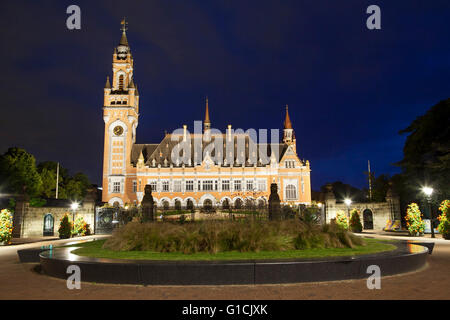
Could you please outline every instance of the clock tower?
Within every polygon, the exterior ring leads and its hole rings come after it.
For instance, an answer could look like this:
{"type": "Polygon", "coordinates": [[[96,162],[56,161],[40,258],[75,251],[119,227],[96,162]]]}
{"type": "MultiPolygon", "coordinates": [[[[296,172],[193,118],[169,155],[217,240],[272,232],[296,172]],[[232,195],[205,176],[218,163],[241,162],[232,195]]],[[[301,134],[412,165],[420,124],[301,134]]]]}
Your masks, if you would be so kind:
{"type": "Polygon", "coordinates": [[[132,182],[136,177],[136,169],[132,166],[130,161],[132,145],[135,143],[139,112],[139,96],[137,88],[133,78],[133,59],[126,35],[127,23],[124,18],[122,22],[122,35],[118,46],[114,48],[112,68],[112,81],[107,77],[104,89],[104,98],[103,117],[105,125],[104,138],[104,152],[102,185],[103,183],[102,197],[102,201],[107,202],[112,205],[119,205],[123,206],[126,203],[131,203],[133,188],[132,182]]]}

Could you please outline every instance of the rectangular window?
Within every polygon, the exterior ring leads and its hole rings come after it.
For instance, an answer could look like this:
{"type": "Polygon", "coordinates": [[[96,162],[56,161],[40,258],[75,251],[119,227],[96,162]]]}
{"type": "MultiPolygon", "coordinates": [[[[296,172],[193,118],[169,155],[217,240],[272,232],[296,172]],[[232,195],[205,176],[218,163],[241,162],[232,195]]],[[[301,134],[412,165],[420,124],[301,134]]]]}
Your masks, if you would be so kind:
{"type": "Polygon", "coordinates": [[[264,180],[259,180],[258,183],[258,190],[261,191],[266,191],[266,181],[264,180]]]}
{"type": "Polygon", "coordinates": [[[157,188],[157,181],[155,180],[151,181],[147,184],[150,184],[152,191],[152,192],[156,192],[158,191],[157,188]]]}
{"type": "Polygon", "coordinates": [[[137,191],[137,182],[135,179],[133,182],[133,193],[136,193],[137,191]]]}
{"type": "Polygon", "coordinates": [[[179,180],[175,180],[174,183],[174,192],[181,192],[181,181],[179,180]]]}
{"type": "Polygon", "coordinates": [[[241,180],[234,180],[234,190],[237,191],[241,191],[241,180]]]}
{"type": "Polygon", "coordinates": [[[162,191],[164,192],[168,192],[169,190],[169,181],[163,181],[162,184],[162,191]]]}
{"type": "Polygon", "coordinates": [[[249,191],[253,191],[253,180],[247,180],[246,183],[246,190],[249,191]]]}
{"type": "Polygon", "coordinates": [[[113,193],[120,193],[121,189],[121,183],[119,182],[114,182],[113,185],[113,193]]]}
{"type": "Polygon", "coordinates": [[[206,191],[212,191],[213,189],[213,181],[211,180],[204,180],[203,183],[203,189],[201,190],[206,191]]]}
{"type": "Polygon", "coordinates": [[[222,180],[222,191],[229,191],[230,189],[230,181],[228,180],[222,180]]]}
{"type": "Polygon", "coordinates": [[[186,191],[193,191],[194,189],[194,181],[190,180],[187,180],[186,183],[186,191]]]}

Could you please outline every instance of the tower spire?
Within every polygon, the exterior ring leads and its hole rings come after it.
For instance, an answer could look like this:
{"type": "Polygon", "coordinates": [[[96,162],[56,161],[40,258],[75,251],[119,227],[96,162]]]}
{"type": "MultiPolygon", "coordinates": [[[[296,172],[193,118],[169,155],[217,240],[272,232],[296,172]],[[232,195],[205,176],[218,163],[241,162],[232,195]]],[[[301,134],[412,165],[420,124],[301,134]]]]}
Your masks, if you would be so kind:
{"type": "Polygon", "coordinates": [[[292,129],[292,125],[289,115],[288,110],[288,106],[286,103],[286,114],[284,124],[284,129],[292,129]]]}
{"type": "Polygon", "coordinates": [[[126,31],[128,28],[128,21],[127,23],[125,16],[121,22],[121,24],[122,36],[120,41],[120,45],[128,46],[127,36],[126,35],[126,31]]]}
{"type": "Polygon", "coordinates": [[[211,124],[209,116],[209,109],[208,100],[208,96],[206,96],[206,104],[205,113],[204,128],[205,130],[210,129],[211,124]]]}

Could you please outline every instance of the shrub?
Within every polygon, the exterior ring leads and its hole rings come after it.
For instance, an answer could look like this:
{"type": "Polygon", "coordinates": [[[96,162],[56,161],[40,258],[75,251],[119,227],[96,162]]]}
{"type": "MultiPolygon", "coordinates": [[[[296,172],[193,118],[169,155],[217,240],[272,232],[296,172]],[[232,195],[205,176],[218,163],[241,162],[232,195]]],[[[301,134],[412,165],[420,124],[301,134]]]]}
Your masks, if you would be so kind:
{"type": "Polygon", "coordinates": [[[66,213],[60,221],[60,225],[58,230],[59,234],[59,237],[62,239],[66,239],[71,237],[72,231],[72,224],[69,220],[69,215],[66,213]]]}
{"type": "Polygon", "coordinates": [[[2,243],[9,244],[12,236],[13,225],[12,224],[12,216],[11,212],[7,209],[4,209],[0,211],[0,243],[2,243]]]}
{"type": "Polygon", "coordinates": [[[320,212],[318,211],[318,207],[314,206],[312,207],[308,207],[303,210],[300,218],[302,221],[309,225],[316,224],[320,222],[320,212]]]}
{"type": "Polygon", "coordinates": [[[349,226],[348,220],[347,216],[345,212],[341,210],[342,211],[338,211],[336,215],[336,224],[340,227],[346,230],[348,230],[349,226]]]}
{"type": "Polygon", "coordinates": [[[119,229],[115,230],[112,236],[104,244],[103,248],[118,251],[180,252],[188,254],[199,252],[208,252],[213,254],[218,252],[231,251],[247,252],[291,250],[295,249],[347,247],[365,244],[362,240],[348,232],[336,226],[328,226],[325,230],[318,226],[307,226],[302,222],[293,220],[263,222],[259,221],[226,221],[203,221],[195,223],[157,223],[153,222],[141,224],[132,222],[119,229]]]}
{"type": "Polygon", "coordinates": [[[48,202],[44,199],[40,198],[31,198],[29,202],[29,205],[32,207],[42,207],[48,202]]]}
{"type": "Polygon", "coordinates": [[[413,236],[419,235],[424,233],[425,228],[425,224],[423,220],[422,221],[422,216],[419,208],[417,204],[415,203],[410,203],[412,204],[408,205],[406,219],[406,224],[410,235],[413,236]]]}
{"type": "Polygon", "coordinates": [[[79,217],[75,220],[74,227],[72,233],[73,236],[83,236],[90,235],[90,226],[89,224],[85,222],[83,217],[79,217]]]}
{"type": "Polygon", "coordinates": [[[359,211],[356,209],[352,209],[350,212],[350,228],[352,232],[358,232],[358,233],[362,232],[363,227],[361,223],[360,218],[359,211]]]}
{"type": "Polygon", "coordinates": [[[443,213],[437,218],[440,222],[438,229],[445,239],[450,240],[450,200],[443,200],[441,204],[439,208],[439,210],[443,213]]]}

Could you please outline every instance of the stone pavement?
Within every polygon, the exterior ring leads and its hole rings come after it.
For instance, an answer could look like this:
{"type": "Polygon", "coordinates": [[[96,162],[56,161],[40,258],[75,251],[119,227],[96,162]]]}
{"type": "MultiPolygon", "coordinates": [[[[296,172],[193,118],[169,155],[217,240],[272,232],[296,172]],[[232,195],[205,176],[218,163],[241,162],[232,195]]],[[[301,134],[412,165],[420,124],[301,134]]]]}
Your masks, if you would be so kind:
{"type": "MultiPolygon", "coordinates": [[[[90,283],[81,283],[81,290],[71,290],[67,289],[65,280],[51,278],[33,271],[36,264],[23,264],[19,263],[16,252],[19,249],[51,244],[58,244],[70,242],[75,239],[50,241],[28,244],[0,247],[0,299],[192,299],[196,300],[207,299],[222,299],[226,300],[243,299],[269,300],[292,299],[434,299],[450,299],[450,241],[437,239],[433,254],[429,256],[428,266],[422,270],[412,273],[381,278],[381,290],[368,290],[366,284],[366,280],[355,280],[315,283],[280,285],[203,286],[151,286],[109,285],[90,283]]],[[[370,236],[384,238],[389,236],[374,234],[370,236]]],[[[418,241],[423,238],[413,238],[418,241]]],[[[96,236],[82,238],[88,239],[96,236]]]]}

